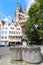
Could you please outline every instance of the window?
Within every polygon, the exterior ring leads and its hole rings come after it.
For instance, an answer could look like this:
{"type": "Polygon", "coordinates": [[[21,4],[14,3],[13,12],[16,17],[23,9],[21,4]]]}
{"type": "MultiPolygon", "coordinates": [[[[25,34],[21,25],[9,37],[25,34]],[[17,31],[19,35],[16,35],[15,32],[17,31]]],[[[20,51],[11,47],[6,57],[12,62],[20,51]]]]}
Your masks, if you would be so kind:
{"type": "Polygon", "coordinates": [[[14,30],[14,27],[12,27],[10,28],[14,30]]]}
{"type": "Polygon", "coordinates": [[[12,27],[11,28],[12,30],[12,27]]]}
{"type": "Polygon", "coordinates": [[[4,30],[4,27],[3,28],[4,30]]]}
{"type": "Polygon", "coordinates": [[[2,31],[2,35],[4,32],[5,31],[2,31]]]}
{"type": "Polygon", "coordinates": [[[7,41],[4,42],[7,43],[7,41]]]}
{"type": "Polygon", "coordinates": [[[2,40],[4,38],[2,35],[2,40]]]}
{"type": "Polygon", "coordinates": [[[14,27],[13,28],[14,30],[14,27]]]}
{"type": "Polygon", "coordinates": [[[12,35],[14,33],[12,30],[12,35]]]}
{"type": "Polygon", "coordinates": [[[5,31],[5,34],[7,34],[7,31],[5,31]]]}
{"type": "Polygon", "coordinates": [[[20,14],[19,15],[20,17],[20,14]]]}
{"type": "Polygon", "coordinates": [[[16,32],[16,34],[20,34],[20,32],[16,32]]]}
{"type": "Polygon", "coordinates": [[[8,36],[5,36],[5,40],[7,37],[8,36]]]}
{"type": "Polygon", "coordinates": [[[3,29],[7,29],[7,27],[3,27],[3,29]]]}
{"type": "Polygon", "coordinates": [[[20,32],[19,33],[20,35],[20,32]]]}
{"type": "Polygon", "coordinates": [[[10,34],[15,34],[15,32],[13,31],[9,31],[10,34]]]}
{"type": "Polygon", "coordinates": [[[17,30],[20,30],[20,28],[17,28],[17,30]]]}
{"type": "Polygon", "coordinates": [[[22,15],[21,16],[22,18],[22,15]]]}
{"type": "Polygon", "coordinates": [[[15,32],[14,33],[15,35],[15,32]]]}
{"type": "Polygon", "coordinates": [[[8,32],[11,34],[11,31],[8,32]]]}
{"type": "Polygon", "coordinates": [[[24,17],[24,16],[23,15],[23,17],[24,17]]]}
{"type": "Polygon", "coordinates": [[[18,34],[18,32],[15,33],[18,34]]]}
{"type": "Polygon", "coordinates": [[[10,34],[10,31],[9,32],[10,34]]]}
{"type": "Polygon", "coordinates": [[[7,30],[7,27],[6,28],[7,30]]]}

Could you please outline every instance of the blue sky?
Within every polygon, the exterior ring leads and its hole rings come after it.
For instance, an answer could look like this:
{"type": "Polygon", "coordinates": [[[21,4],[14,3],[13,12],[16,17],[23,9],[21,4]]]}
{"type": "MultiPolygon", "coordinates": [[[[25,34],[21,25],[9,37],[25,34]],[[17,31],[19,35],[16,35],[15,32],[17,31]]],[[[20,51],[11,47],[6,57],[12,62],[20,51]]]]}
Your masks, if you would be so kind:
{"type": "Polygon", "coordinates": [[[34,0],[0,0],[0,18],[1,18],[5,20],[13,20],[14,18],[14,13],[16,9],[16,3],[19,2],[17,3],[21,4],[23,10],[26,5],[27,8],[30,7],[31,3],[33,3],[34,0]]]}

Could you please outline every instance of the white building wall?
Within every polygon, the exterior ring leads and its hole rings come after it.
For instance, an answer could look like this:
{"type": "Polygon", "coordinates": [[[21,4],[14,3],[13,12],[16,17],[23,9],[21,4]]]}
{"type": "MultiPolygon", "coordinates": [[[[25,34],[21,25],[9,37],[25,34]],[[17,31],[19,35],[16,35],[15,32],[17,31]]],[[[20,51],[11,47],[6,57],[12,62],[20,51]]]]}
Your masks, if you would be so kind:
{"type": "Polygon", "coordinates": [[[21,42],[22,33],[22,29],[20,25],[18,24],[19,25],[15,25],[13,22],[10,26],[9,31],[9,42],[21,42]]]}
{"type": "Polygon", "coordinates": [[[4,23],[6,24],[2,26],[1,38],[1,45],[8,45],[8,38],[9,28],[9,24],[8,23],[4,23]]]}

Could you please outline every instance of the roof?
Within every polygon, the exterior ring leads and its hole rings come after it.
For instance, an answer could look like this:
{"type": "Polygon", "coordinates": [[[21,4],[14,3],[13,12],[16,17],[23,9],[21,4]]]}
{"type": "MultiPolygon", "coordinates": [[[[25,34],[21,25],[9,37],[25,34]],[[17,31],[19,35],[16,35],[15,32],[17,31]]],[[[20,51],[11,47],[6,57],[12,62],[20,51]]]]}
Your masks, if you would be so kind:
{"type": "Polygon", "coordinates": [[[23,11],[21,6],[22,5],[17,2],[16,7],[20,8],[18,9],[20,10],[18,11],[23,13],[23,11]]]}
{"type": "Polygon", "coordinates": [[[5,21],[3,20],[1,20],[3,25],[5,24],[5,21]]]}

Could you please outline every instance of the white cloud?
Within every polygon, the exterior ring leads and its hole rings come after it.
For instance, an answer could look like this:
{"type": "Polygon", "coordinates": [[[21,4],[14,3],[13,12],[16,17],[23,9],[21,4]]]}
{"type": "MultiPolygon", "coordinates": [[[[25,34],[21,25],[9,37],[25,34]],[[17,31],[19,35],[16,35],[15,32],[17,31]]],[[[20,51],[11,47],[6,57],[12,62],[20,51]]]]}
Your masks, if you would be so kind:
{"type": "Polygon", "coordinates": [[[11,16],[7,16],[0,11],[0,15],[4,18],[3,20],[8,22],[8,23],[12,21],[11,18],[11,16]]]}
{"type": "Polygon", "coordinates": [[[3,20],[8,22],[8,23],[12,21],[11,18],[11,16],[8,16],[3,19],[3,20]]]}
{"type": "Polygon", "coordinates": [[[27,5],[27,10],[30,6],[34,1],[35,0],[25,0],[25,1],[27,5]]]}
{"type": "Polygon", "coordinates": [[[8,16],[9,19],[11,19],[11,16],[8,16]]]}
{"type": "Polygon", "coordinates": [[[4,20],[4,21],[8,21],[8,20],[7,16],[4,20]]]}

